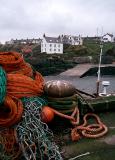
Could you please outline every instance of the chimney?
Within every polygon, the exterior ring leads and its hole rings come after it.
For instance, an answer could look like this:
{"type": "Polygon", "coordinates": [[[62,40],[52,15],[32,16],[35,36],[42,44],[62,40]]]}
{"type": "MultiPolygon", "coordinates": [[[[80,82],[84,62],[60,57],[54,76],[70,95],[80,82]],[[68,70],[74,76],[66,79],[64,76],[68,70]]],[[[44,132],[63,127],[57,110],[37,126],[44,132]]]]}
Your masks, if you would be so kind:
{"type": "Polygon", "coordinates": [[[44,32],[43,37],[46,37],[44,32]]]}

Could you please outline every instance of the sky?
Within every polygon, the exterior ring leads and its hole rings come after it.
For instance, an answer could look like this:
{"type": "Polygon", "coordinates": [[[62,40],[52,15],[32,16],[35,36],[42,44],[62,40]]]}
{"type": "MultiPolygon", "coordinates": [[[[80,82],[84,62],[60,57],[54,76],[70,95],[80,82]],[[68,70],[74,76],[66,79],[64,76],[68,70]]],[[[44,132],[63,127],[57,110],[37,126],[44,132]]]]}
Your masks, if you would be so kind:
{"type": "Polygon", "coordinates": [[[0,42],[4,43],[2,42],[8,41],[12,39],[33,38],[41,38],[44,33],[48,36],[57,36],[63,34],[89,36],[101,35],[106,33],[110,33],[115,34],[115,0],[0,0],[0,42]]]}

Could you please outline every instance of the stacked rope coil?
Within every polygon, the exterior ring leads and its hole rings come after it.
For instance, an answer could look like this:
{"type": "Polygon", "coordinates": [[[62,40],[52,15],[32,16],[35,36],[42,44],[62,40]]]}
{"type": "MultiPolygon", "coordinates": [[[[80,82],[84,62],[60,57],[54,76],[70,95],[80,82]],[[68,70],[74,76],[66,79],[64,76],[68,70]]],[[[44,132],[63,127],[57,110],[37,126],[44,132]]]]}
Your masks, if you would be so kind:
{"type": "Polygon", "coordinates": [[[67,97],[62,97],[58,98],[52,97],[47,97],[48,103],[49,106],[54,109],[64,114],[69,114],[70,115],[74,110],[77,105],[77,95],[75,94],[71,95],[73,96],[67,97]]]}
{"type": "MultiPolygon", "coordinates": [[[[68,90],[64,88],[62,91],[61,81],[57,82],[61,85],[60,86],[54,81],[53,80],[53,84],[50,80],[48,84],[47,82],[45,88],[46,91],[48,102],[49,109],[47,106],[46,111],[48,110],[54,112],[54,114],[66,119],[70,120],[70,121],[73,126],[72,130],[71,131],[71,135],[72,141],[76,141],[80,139],[80,137],[95,138],[96,138],[100,137],[104,135],[108,132],[108,128],[106,127],[104,123],[102,123],[100,119],[97,115],[93,113],[89,113],[85,115],[84,114],[83,121],[84,121],[83,124],[80,124],[80,112],[78,107],[78,103],[77,97],[79,97],[83,99],[88,105],[88,106],[92,112],[92,106],[88,104],[86,99],[84,99],[78,91],[77,89],[75,93],[69,97],[64,97],[63,98],[64,91],[68,90]],[[49,97],[47,93],[50,92],[50,88],[49,86],[55,87],[57,92],[55,93],[55,89],[54,91],[55,95],[57,95],[57,97],[53,97],[53,95],[52,93],[52,97],[49,97]],[[97,123],[92,124],[88,124],[88,121],[87,123],[88,118],[95,118],[96,122],[97,123]],[[58,98],[59,93],[62,93],[63,93],[63,94],[59,94],[63,96],[58,98]],[[53,85],[54,83],[55,85],[55,86],[53,85]]],[[[43,111],[44,113],[45,111],[45,107],[43,111]]],[[[65,86],[68,88],[69,88],[67,85],[65,86]]],[[[83,93],[85,93],[84,91],[83,93]]]]}
{"type": "Polygon", "coordinates": [[[26,75],[31,77],[32,75],[32,69],[30,65],[24,61],[23,56],[20,54],[16,52],[0,52],[0,64],[7,73],[17,73],[26,75]]]}
{"type": "Polygon", "coordinates": [[[23,74],[27,76],[32,77],[33,76],[33,72],[31,67],[30,64],[26,63],[23,64],[19,66],[21,67],[17,69],[18,70],[12,71],[10,73],[23,74]]]}
{"type": "Polygon", "coordinates": [[[10,127],[18,123],[20,120],[22,116],[23,110],[23,105],[20,99],[18,99],[14,97],[6,96],[5,99],[4,103],[0,106],[0,127],[10,127]]]}
{"type": "Polygon", "coordinates": [[[42,106],[46,105],[46,100],[45,102],[44,98],[37,97],[43,95],[44,80],[42,76],[39,72],[34,72],[29,64],[25,62],[22,55],[16,52],[0,52],[0,66],[1,64],[0,71],[0,159],[5,160],[5,159],[10,160],[21,159],[22,157],[26,160],[34,159],[35,160],[40,158],[41,160],[50,159],[58,160],[62,160],[61,156],[58,150],[58,148],[52,140],[52,134],[49,130],[47,125],[42,122],[41,121],[40,113],[42,106]],[[48,136],[50,137],[48,140],[48,136]]]}
{"type": "Polygon", "coordinates": [[[25,75],[15,74],[7,74],[7,94],[10,95],[14,96],[18,98],[27,97],[35,96],[39,96],[43,94],[43,85],[44,81],[40,73],[36,72],[35,75],[34,79],[31,78],[25,75]]]}
{"type": "Polygon", "coordinates": [[[0,67],[0,104],[2,104],[4,100],[6,93],[6,82],[7,84],[6,80],[7,82],[6,78],[6,74],[2,67],[0,67]]]}

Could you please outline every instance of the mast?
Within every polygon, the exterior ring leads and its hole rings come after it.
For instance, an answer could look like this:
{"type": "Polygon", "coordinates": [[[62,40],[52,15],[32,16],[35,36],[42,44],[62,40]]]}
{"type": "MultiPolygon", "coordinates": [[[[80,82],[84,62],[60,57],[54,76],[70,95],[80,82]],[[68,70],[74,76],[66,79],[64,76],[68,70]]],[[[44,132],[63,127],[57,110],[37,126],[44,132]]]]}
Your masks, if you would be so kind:
{"type": "Polygon", "coordinates": [[[96,94],[98,97],[99,93],[100,82],[101,76],[101,63],[102,59],[103,47],[102,41],[101,39],[100,48],[100,55],[99,60],[98,73],[97,71],[98,76],[97,81],[97,90],[96,94]]]}

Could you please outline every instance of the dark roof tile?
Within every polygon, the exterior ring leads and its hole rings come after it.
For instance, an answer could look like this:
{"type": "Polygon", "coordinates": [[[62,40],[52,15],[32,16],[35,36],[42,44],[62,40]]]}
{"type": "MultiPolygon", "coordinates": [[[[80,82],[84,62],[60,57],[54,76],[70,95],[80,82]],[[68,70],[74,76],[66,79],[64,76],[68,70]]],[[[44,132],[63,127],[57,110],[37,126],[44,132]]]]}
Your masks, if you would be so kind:
{"type": "Polygon", "coordinates": [[[45,37],[47,36],[44,37],[48,44],[49,43],[62,43],[62,42],[60,37],[45,37]]]}

